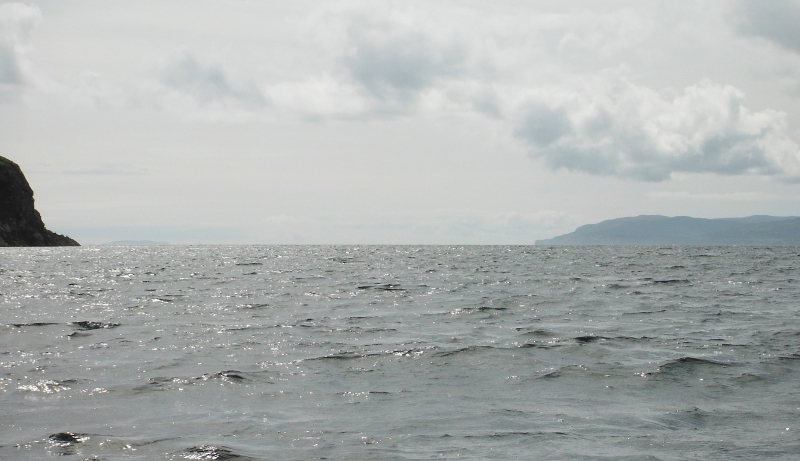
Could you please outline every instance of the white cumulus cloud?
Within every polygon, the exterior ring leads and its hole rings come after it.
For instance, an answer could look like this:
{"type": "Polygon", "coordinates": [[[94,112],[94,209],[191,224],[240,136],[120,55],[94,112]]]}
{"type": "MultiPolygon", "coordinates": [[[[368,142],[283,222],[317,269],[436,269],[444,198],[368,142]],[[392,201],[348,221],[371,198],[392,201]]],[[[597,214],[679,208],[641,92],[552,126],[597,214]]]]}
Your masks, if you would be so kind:
{"type": "Polygon", "coordinates": [[[434,15],[434,9],[406,7],[387,4],[375,4],[361,8],[324,8],[310,23],[308,29],[316,41],[315,48],[328,50],[320,72],[295,81],[269,84],[267,92],[277,105],[287,110],[295,109],[304,115],[356,119],[402,116],[451,104],[447,91],[462,79],[471,80],[470,70],[473,51],[470,44],[458,34],[451,18],[434,15]]]}
{"type": "Polygon", "coordinates": [[[543,158],[550,167],[598,175],[615,176],[648,181],[663,181],[676,172],[704,173],[708,172],[725,175],[755,174],[777,176],[787,180],[800,180],[800,147],[788,136],[785,113],[772,110],[752,111],[744,105],[744,94],[733,86],[716,84],[706,80],[686,88],[678,94],[666,94],[622,80],[610,83],[589,85],[583,90],[541,92],[523,107],[514,131],[515,136],[524,142],[533,156],[543,158]]]}

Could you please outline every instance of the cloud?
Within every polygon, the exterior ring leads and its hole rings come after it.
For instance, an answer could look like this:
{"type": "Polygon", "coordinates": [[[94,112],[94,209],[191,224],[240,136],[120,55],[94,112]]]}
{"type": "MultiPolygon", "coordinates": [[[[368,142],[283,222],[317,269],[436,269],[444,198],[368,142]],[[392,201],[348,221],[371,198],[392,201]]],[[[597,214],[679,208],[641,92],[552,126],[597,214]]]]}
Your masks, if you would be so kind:
{"type": "Polygon", "coordinates": [[[41,20],[41,13],[38,8],[19,3],[5,3],[0,6],[0,102],[13,98],[22,88],[25,83],[25,46],[28,42],[33,31],[41,20]]]}
{"type": "Polygon", "coordinates": [[[220,64],[212,62],[207,64],[200,61],[189,51],[184,50],[173,54],[161,70],[160,81],[169,89],[181,95],[190,97],[202,105],[230,102],[242,103],[248,105],[263,106],[268,102],[262,92],[253,84],[239,85],[232,83],[220,64]]]}
{"type": "Polygon", "coordinates": [[[515,131],[515,135],[533,145],[542,147],[550,145],[571,131],[570,122],[565,111],[559,108],[551,108],[545,104],[539,102],[531,104],[526,110],[523,119],[515,131]]]}
{"type": "MultiPolygon", "coordinates": [[[[678,91],[657,91],[650,85],[626,81],[628,60],[636,67],[653,59],[637,50],[637,44],[672,46],[663,42],[657,10],[609,8],[574,16],[563,14],[537,14],[528,19],[505,15],[502,21],[484,21],[477,10],[438,9],[434,6],[383,6],[326,10],[315,17],[311,29],[322,50],[316,71],[263,85],[263,93],[253,85],[235,85],[220,64],[203,62],[187,51],[175,55],[163,71],[162,82],[178,95],[189,97],[203,105],[263,103],[269,99],[272,108],[314,120],[332,118],[356,120],[412,115],[423,113],[490,117],[503,124],[535,157],[543,159],[550,168],[647,181],[665,181],[675,173],[710,173],[722,175],[765,175],[791,181],[800,180],[800,149],[789,133],[787,114],[772,109],[752,110],[745,105],[745,94],[736,87],[705,80],[678,91]]],[[[750,9],[762,15],[777,9],[745,2],[750,9]]],[[[678,17],[664,19],[690,30],[696,25],[678,17]]],[[[787,43],[795,28],[777,28],[782,33],[787,43]]],[[[780,3],[780,8],[792,10],[792,5],[780,3]]],[[[688,18],[695,9],[682,10],[688,18]]]]}
{"type": "Polygon", "coordinates": [[[312,119],[331,116],[346,117],[354,117],[367,112],[369,108],[369,102],[362,96],[359,88],[353,82],[326,73],[319,77],[313,77],[304,81],[279,83],[271,86],[267,89],[268,98],[277,108],[301,113],[312,119]]]}
{"type": "Polygon", "coordinates": [[[742,14],[740,28],[744,32],[761,36],[796,52],[800,53],[800,2],[789,0],[742,0],[741,5],[742,14]]]}
{"type": "MultiPolygon", "coordinates": [[[[654,90],[675,81],[694,82],[706,72],[670,74],[668,57],[686,51],[687,42],[696,47],[713,42],[698,41],[699,12],[723,10],[727,7],[646,7],[634,2],[625,7],[591,5],[581,9],[520,6],[453,6],[427,2],[382,4],[344,2],[333,6],[321,6],[297,37],[284,34],[269,54],[245,44],[230,45],[227,65],[204,58],[210,50],[181,50],[170,55],[157,70],[156,79],[138,83],[122,72],[75,71],[62,92],[75,94],[74,99],[119,108],[141,104],[214,119],[270,121],[296,115],[307,120],[344,119],[359,122],[371,119],[409,116],[458,117],[490,121],[508,139],[508,133],[551,168],[648,181],[663,181],[680,172],[731,175],[765,175],[800,181],[797,143],[789,136],[788,117],[784,112],[747,108],[743,92],[735,87],[703,81],[676,92],[654,90]],[[621,78],[615,69],[633,67],[624,77],[635,74],[636,84],[621,78]],[[285,55],[281,65],[271,65],[262,56],[285,55]],[[258,61],[264,64],[232,68],[229,64],[258,61]]],[[[38,9],[12,3],[0,6],[0,85],[17,88],[24,81],[22,45],[41,16],[38,9]]],[[[796,50],[795,3],[741,1],[751,29],[796,50]]],[[[759,89],[731,73],[739,88],[759,89]]],[[[758,108],[768,107],[776,100],[762,99],[751,103],[758,108]]],[[[729,25],[723,25],[726,40],[732,34],[729,25]]],[[[718,13],[708,20],[722,21],[718,13]]]]}
{"type": "Polygon", "coordinates": [[[776,176],[792,181],[800,179],[800,147],[787,134],[786,114],[774,110],[752,111],[744,106],[744,94],[733,86],[716,84],[706,80],[686,88],[681,94],[669,95],[622,80],[589,85],[581,91],[542,91],[523,107],[513,134],[528,147],[532,156],[542,158],[550,168],[585,172],[593,175],[612,176],[648,181],[664,181],[676,172],[711,173],[726,175],[754,174],[776,176]]]}
{"type": "MultiPolygon", "coordinates": [[[[433,112],[452,106],[474,107],[470,98],[459,95],[460,100],[449,93],[461,83],[471,84],[471,44],[459,37],[451,18],[438,18],[429,8],[399,7],[386,4],[372,4],[368,7],[336,6],[322,8],[310,18],[304,32],[308,35],[319,55],[317,72],[293,80],[267,84],[265,91],[278,108],[299,113],[308,118],[340,118],[356,120],[402,116],[417,112],[433,112]]],[[[493,110],[492,101],[485,97],[480,102],[481,108],[489,113],[493,110]]]]}
{"type": "Polygon", "coordinates": [[[17,62],[17,57],[13,47],[2,44],[0,47],[0,84],[13,85],[20,85],[22,81],[21,71],[17,62]]]}
{"type": "Polygon", "coordinates": [[[399,18],[390,16],[380,20],[356,20],[349,24],[347,49],[342,58],[343,65],[353,80],[381,102],[405,105],[414,101],[421,92],[435,84],[440,78],[457,76],[464,68],[465,50],[454,41],[437,37],[409,18],[399,18]]]}

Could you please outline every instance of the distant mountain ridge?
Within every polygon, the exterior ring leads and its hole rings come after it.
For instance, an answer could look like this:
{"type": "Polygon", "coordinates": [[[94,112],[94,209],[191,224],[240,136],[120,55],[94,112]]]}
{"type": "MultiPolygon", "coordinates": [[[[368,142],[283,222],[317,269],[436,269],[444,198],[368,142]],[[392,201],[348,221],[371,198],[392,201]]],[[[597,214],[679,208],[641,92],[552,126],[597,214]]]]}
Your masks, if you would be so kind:
{"type": "Polygon", "coordinates": [[[793,216],[783,217],[760,215],[738,218],[721,218],[715,219],[695,218],[684,216],[671,217],[656,215],[640,215],[642,216],[618,218],[578,227],[574,232],[549,239],[535,241],[536,245],[667,245],[690,246],[800,246],[800,217],[793,216]]]}

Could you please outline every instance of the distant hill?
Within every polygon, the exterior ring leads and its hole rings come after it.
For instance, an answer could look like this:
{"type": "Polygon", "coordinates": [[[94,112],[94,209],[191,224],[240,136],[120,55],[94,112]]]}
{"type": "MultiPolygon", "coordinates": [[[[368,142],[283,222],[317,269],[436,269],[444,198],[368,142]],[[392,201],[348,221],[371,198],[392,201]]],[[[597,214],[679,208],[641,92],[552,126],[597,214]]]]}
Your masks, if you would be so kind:
{"type": "Polygon", "coordinates": [[[670,217],[655,215],[642,215],[642,216],[619,218],[579,227],[574,232],[549,239],[536,241],[536,245],[669,245],[692,246],[800,246],[800,217],[780,217],[761,215],[738,218],[705,219],[682,216],[670,217]]]}

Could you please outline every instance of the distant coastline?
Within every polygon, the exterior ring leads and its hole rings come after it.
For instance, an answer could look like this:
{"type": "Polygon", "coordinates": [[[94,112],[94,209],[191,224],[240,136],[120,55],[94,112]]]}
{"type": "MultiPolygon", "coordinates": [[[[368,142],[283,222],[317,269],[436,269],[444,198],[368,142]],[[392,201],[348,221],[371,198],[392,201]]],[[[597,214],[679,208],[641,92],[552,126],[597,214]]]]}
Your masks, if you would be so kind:
{"type": "Polygon", "coordinates": [[[165,241],[138,240],[137,240],[120,240],[102,244],[102,245],[117,246],[161,246],[170,245],[170,243],[165,241]]]}
{"type": "Polygon", "coordinates": [[[608,220],[579,227],[573,232],[549,239],[537,240],[535,245],[664,245],[687,246],[800,246],[800,217],[792,216],[783,217],[760,215],[738,218],[721,218],[715,219],[695,218],[684,216],[671,217],[656,215],[643,215],[608,220]]]}

